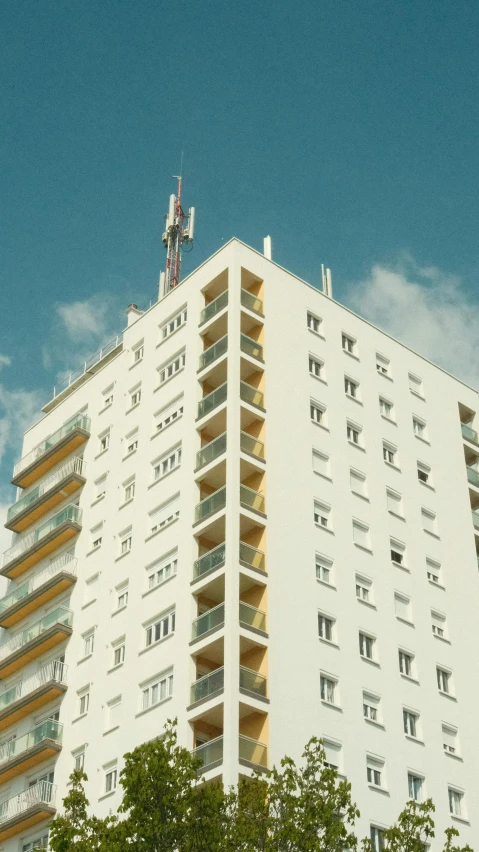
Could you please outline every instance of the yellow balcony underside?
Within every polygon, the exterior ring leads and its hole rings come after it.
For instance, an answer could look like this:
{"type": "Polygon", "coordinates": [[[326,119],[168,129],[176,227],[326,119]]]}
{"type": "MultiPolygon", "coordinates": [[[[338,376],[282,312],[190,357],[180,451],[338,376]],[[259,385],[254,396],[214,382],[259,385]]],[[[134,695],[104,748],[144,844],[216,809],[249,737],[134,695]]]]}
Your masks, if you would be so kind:
{"type": "Polygon", "coordinates": [[[4,784],[13,778],[28,771],[38,765],[57,755],[61,749],[61,745],[52,740],[46,739],[36,746],[28,750],[25,754],[14,757],[0,768],[0,784],[4,784]]]}
{"type": "Polygon", "coordinates": [[[0,843],[15,835],[25,831],[30,828],[54,816],[56,812],[56,808],[43,804],[33,806],[24,812],[13,817],[0,825],[0,843]]]}
{"type": "Polygon", "coordinates": [[[74,537],[80,532],[81,527],[73,521],[65,521],[48,535],[33,545],[24,553],[5,565],[0,573],[5,576],[11,579],[15,579],[74,537]]]}
{"type": "Polygon", "coordinates": [[[4,730],[49,703],[61,696],[65,693],[67,688],[65,684],[51,683],[38,688],[28,695],[19,699],[0,712],[0,731],[4,730]]]}
{"type": "Polygon", "coordinates": [[[31,485],[66,457],[71,454],[89,438],[89,433],[79,427],[71,432],[44,454],[32,463],[12,479],[12,484],[24,488],[31,485]]]}
{"type": "Polygon", "coordinates": [[[31,504],[30,506],[11,520],[5,527],[16,532],[21,532],[26,529],[41,518],[84,485],[86,479],[78,474],[72,474],[67,477],[54,488],[48,491],[31,504]]]}
{"type": "Polygon", "coordinates": [[[28,615],[41,607],[70,587],[76,582],[77,577],[65,571],[59,574],[29,594],[0,614],[0,626],[6,628],[11,627],[23,619],[28,615]]]}
{"type": "Polygon", "coordinates": [[[0,662],[0,680],[5,679],[35,659],[70,637],[73,629],[61,624],[57,624],[41,635],[23,646],[8,657],[0,662]]]}

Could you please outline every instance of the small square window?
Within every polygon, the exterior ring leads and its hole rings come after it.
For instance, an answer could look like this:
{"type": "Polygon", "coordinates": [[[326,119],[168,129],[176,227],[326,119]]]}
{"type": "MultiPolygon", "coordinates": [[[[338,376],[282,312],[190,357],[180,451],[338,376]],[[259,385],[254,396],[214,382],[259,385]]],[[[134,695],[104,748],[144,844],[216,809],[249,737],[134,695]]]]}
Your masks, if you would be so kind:
{"type": "Polygon", "coordinates": [[[117,780],[118,774],[116,768],[112,768],[105,771],[105,793],[113,792],[117,786],[117,780]]]}
{"type": "Polygon", "coordinates": [[[371,546],[369,526],[365,524],[358,520],[353,520],[352,526],[353,534],[353,540],[354,544],[367,550],[371,550],[371,546]]]}
{"type": "Polygon", "coordinates": [[[409,798],[417,802],[421,802],[423,799],[423,783],[424,779],[420,776],[413,773],[408,773],[408,792],[409,798]]]}
{"type": "Polygon", "coordinates": [[[113,651],[113,664],[115,667],[120,665],[124,663],[125,657],[125,644],[123,640],[121,643],[114,646],[113,651]]]}
{"type": "Polygon", "coordinates": [[[91,547],[93,550],[99,548],[102,543],[102,531],[103,523],[96,525],[96,526],[90,530],[91,543],[91,547]]]}
{"type": "Polygon", "coordinates": [[[319,335],[320,331],[322,321],[319,317],[315,315],[310,312],[307,312],[307,328],[319,335]]]}
{"type": "Polygon", "coordinates": [[[356,354],[356,340],[348,335],[342,333],[342,349],[346,352],[350,354],[356,354]]]}
{"type": "Polygon", "coordinates": [[[369,785],[377,787],[385,787],[384,768],[384,760],[370,756],[367,756],[367,780],[369,785]]]}
{"type": "Polygon", "coordinates": [[[413,373],[409,373],[408,376],[409,384],[409,388],[412,393],[424,399],[423,383],[422,379],[413,373]]]}
{"type": "Polygon", "coordinates": [[[344,378],[344,383],[345,391],[346,395],[354,399],[359,399],[359,382],[356,381],[346,376],[344,378]]]}
{"type": "Polygon", "coordinates": [[[375,655],[375,638],[365,633],[360,631],[359,634],[359,649],[361,657],[369,660],[373,660],[375,655]]]}
{"type": "Polygon", "coordinates": [[[434,610],[431,610],[431,619],[432,633],[436,638],[445,639],[447,638],[447,633],[446,616],[442,613],[438,612],[434,610]]]}
{"type": "Polygon", "coordinates": [[[441,564],[438,562],[427,557],[426,561],[427,573],[427,577],[430,582],[436,585],[442,585],[441,580],[441,564]]]}
{"type": "Polygon", "coordinates": [[[109,448],[110,442],[110,432],[109,430],[101,435],[100,434],[99,441],[99,453],[104,452],[109,448]]]}
{"type": "Polygon", "coordinates": [[[335,633],[335,619],[330,616],[325,615],[321,613],[318,613],[318,634],[320,638],[328,642],[333,642],[335,633]]]}
{"type": "Polygon", "coordinates": [[[123,489],[124,487],[124,503],[128,502],[134,498],[135,492],[135,480],[133,479],[124,484],[123,489]]]}
{"type": "Polygon", "coordinates": [[[442,738],[444,751],[448,754],[459,754],[458,730],[454,727],[446,724],[442,724],[442,738]]]}
{"type": "Polygon", "coordinates": [[[78,712],[80,716],[84,715],[88,712],[89,706],[89,698],[90,696],[88,688],[77,693],[78,697],[78,712]]]}
{"type": "Polygon", "coordinates": [[[356,595],[357,599],[363,602],[368,603],[373,603],[372,584],[372,580],[363,576],[364,575],[356,574],[355,577],[356,595]]]}
{"type": "Polygon", "coordinates": [[[417,464],[417,472],[418,480],[423,483],[427,485],[431,485],[431,468],[427,465],[418,461],[417,464]]]}
{"type": "Polygon", "coordinates": [[[362,446],[362,427],[356,424],[347,421],[347,438],[349,442],[358,446],[362,446]]]}
{"type": "Polygon", "coordinates": [[[399,654],[399,669],[401,674],[405,676],[410,678],[414,678],[415,670],[415,664],[414,655],[407,651],[399,649],[398,656],[399,654]]]}
{"type": "Polygon", "coordinates": [[[410,598],[403,594],[396,592],[394,596],[395,613],[397,618],[405,621],[412,624],[411,603],[410,598]]]}
{"type": "Polygon", "coordinates": [[[132,544],[132,535],[128,535],[122,539],[120,543],[120,555],[123,555],[127,553],[131,550],[132,544]]]}
{"type": "Polygon", "coordinates": [[[366,475],[356,469],[350,468],[350,486],[351,492],[359,496],[367,498],[367,486],[366,475]]]}
{"type": "Polygon", "coordinates": [[[387,506],[388,512],[399,517],[403,518],[404,516],[402,497],[399,493],[387,488],[386,490],[387,502],[387,506]]]}
{"type": "Polygon", "coordinates": [[[142,360],[144,356],[144,347],[145,346],[141,345],[136,347],[133,351],[133,361],[135,364],[142,360]]]}
{"type": "Polygon", "coordinates": [[[325,703],[333,705],[337,705],[337,680],[330,675],[322,674],[320,676],[320,690],[321,700],[325,703]]]}
{"type": "Polygon", "coordinates": [[[130,395],[130,403],[131,407],[138,405],[141,400],[141,388],[136,389],[138,390],[133,391],[130,395]]]}
{"type": "Polygon", "coordinates": [[[376,353],[376,366],[377,372],[381,375],[390,376],[390,361],[386,358],[378,353],[376,353]]]}
{"type": "Polygon", "coordinates": [[[390,549],[391,561],[398,566],[405,567],[405,563],[406,549],[405,545],[401,542],[397,540],[390,538],[390,549]]]}
{"type": "Polygon", "coordinates": [[[385,462],[392,465],[396,467],[398,466],[397,461],[397,448],[393,445],[383,441],[383,458],[385,462]]]}
{"type": "Polygon", "coordinates": [[[318,424],[325,425],[325,417],[326,407],[323,405],[313,400],[310,400],[310,417],[313,422],[318,424]]]}
{"type": "Polygon", "coordinates": [[[423,530],[432,534],[433,535],[437,535],[436,514],[430,510],[423,508],[421,510],[421,518],[422,522],[423,530]]]}
{"type": "Polygon", "coordinates": [[[330,586],[332,582],[333,564],[333,560],[317,553],[315,557],[316,579],[330,586]]]}
{"type": "Polygon", "coordinates": [[[413,738],[418,738],[418,731],[419,715],[416,713],[407,709],[403,709],[403,723],[404,733],[409,736],[413,738]]]}
{"type": "Polygon", "coordinates": [[[465,816],[464,799],[464,793],[454,788],[450,787],[448,789],[449,803],[449,807],[450,813],[454,816],[463,817],[465,816]]]}
{"type": "Polygon", "coordinates": [[[128,602],[128,582],[122,584],[116,588],[116,610],[122,609],[126,607],[128,602]]]}
{"type": "Polygon", "coordinates": [[[313,469],[315,472],[327,478],[330,478],[330,463],[329,456],[319,451],[320,450],[313,449],[312,453],[313,469]]]}
{"type": "Polygon", "coordinates": [[[85,761],[85,749],[83,746],[82,749],[77,751],[73,753],[74,763],[74,771],[84,771],[85,761]]]}
{"type": "Polygon", "coordinates": [[[326,529],[331,529],[332,525],[331,512],[331,506],[328,505],[319,501],[314,501],[314,519],[315,523],[326,529]]]}
{"type": "Polygon", "coordinates": [[[84,646],[83,651],[83,656],[86,657],[92,655],[94,648],[94,630],[93,630],[83,635],[83,642],[84,646]]]}
{"type": "Polygon", "coordinates": [[[423,440],[427,440],[427,429],[425,421],[413,416],[413,431],[415,436],[423,440]]]}
{"type": "Polygon", "coordinates": [[[95,499],[98,500],[105,496],[106,491],[107,473],[95,480],[95,495],[96,493],[95,499]]]}
{"type": "Polygon", "coordinates": [[[379,404],[380,414],[387,419],[394,421],[394,404],[388,400],[383,397],[379,397],[379,404]]]}
{"type": "Polygon", "coordinates": [[[378,724],[381,722],[381,715],[380,711],[381,705],[381,701],[380,697],[371,693],[365,691],[363,694],[363,715],[365,719],[378,724]]]}
{"type": "Polygon", "coordinates": [[[309,373],[313,376],[317,378],[323,378],[323,369],[324,365],[316,356],[309,355],[309,373]]]}

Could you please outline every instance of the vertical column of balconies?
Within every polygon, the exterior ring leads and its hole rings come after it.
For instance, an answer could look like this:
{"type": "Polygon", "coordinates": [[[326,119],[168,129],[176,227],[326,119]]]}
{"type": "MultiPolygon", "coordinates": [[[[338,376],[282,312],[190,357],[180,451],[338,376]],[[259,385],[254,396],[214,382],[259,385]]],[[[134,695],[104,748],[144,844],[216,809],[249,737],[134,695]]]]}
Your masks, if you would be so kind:
{"type": "Polygon", "coordinates": [[[475,412],[460,403],[459,409],[465,461],[468,487],[471,509],[476,552],[479,568],[479,439],[478,432],[473,427],[475,412]]]}

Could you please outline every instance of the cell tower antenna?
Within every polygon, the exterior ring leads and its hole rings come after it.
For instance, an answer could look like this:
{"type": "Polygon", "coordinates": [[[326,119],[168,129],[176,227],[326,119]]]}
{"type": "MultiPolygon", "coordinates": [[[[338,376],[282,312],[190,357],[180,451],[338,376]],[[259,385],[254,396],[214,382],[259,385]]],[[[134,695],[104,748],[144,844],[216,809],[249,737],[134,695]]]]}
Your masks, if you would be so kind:
{"type": "Polygon", "coordinates": [[[182,252],[192,250],[193,245],[195,214],[195,208],[191,207],[186,215],[181,205],[183,152],[182,152],[180,175],[174,177],[178,182],[177,195],[171,194],[169,204],[169,211],[165,218],[166,224],[162,239],[166,249],[166,270],[160,277],[160,299],[180,284],[182,252]]]}

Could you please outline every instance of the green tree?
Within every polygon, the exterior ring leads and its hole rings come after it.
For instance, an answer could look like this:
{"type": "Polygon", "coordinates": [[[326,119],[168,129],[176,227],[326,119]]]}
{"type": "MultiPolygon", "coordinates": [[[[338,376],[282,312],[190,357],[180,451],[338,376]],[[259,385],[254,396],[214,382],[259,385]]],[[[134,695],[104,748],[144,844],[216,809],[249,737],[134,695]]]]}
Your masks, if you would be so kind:
{"type": "Polygon", "coordinates": [[[84,782],[88,780],[84,772],[76,770],[70,775],[71,789],[63,801],[64,814],[56,817],[50,825],[49,838],[49,846],[52,852],[115,852],[114,843],[117,831],[118,821],[115,816],[108,816],[102,819],[88,814],[89,803],[86,797],[84,789],[84,782]]]}
{"type": "MultiPolygon", "coordinates": [[[[435,837],[435,826],[433,816],[435,808],[431,798],[422,803],[418,803],[412,800],[408,801],[399,816],[395,824],[383,831],[383,839],[387,852],[425,852],[430,840],[435,837]]],[[[474,852],[468,845],[459,847],[452,842],[454,837],[458,837],[459,833],[456,828],[451,827],[445,830],[446,840],[443,852],[474,852]]],[[[372,845],[370,839],[364,839],[362,845],[362,852],[372,852],[372,845]]]]}

